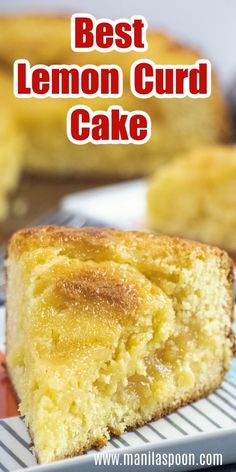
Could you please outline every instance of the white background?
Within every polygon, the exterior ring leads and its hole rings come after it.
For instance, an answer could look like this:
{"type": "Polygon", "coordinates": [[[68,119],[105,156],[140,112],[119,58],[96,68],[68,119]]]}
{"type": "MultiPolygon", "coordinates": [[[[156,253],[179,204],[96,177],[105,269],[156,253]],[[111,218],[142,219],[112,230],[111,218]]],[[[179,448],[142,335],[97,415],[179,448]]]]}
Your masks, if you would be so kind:
{"type": "Polygon", "coordinates": [[[137,14],[143,14],[148,21],[150,26],[157,27],[172,34],[176,38],[193,45],[202,51],[202,55],[211,60],[226,90],[230,87],[236,75],[236,0],[7,0],[0,0],[0,12],[35,11],[77,12],[78,11],[92,13],[99,17],[109,17],[113,18],[128,17],[137,14]]]}

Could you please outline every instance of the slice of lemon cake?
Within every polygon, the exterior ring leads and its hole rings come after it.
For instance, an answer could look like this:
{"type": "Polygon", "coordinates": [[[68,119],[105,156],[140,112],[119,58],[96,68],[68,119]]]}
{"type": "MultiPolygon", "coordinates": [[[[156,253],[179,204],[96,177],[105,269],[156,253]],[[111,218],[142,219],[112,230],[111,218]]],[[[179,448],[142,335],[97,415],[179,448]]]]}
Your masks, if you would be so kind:
{"type": "Polygon", "coordinates": [[[173,161],[157,171],[150,180],[147,201],[147,223],[149,227],[159,232],[173,236],[184,237],[219,246],[231,252],[236,254],[236,145],[216,145],[193,150],[178,157],[173,161]]]}
{"type": "Polygon", "coordinates": [[[8,371],[20,401],[20,411],[29,427],[39,462],[45,463],[82,453],[92,447],[105,445],[111,434],[119,434],[162,416],[187,403],[206,395],[218,386],[229,368],[233,350],[233,337],[231,329],[233,302],[233,281],[231,261],[226,253],[218,249],[182,240],[145,233],[89,228],[78,229],[53,227],[40,227],[18,231],[11,239],[6,263],[7,277],[7,363],[8,371]]]}

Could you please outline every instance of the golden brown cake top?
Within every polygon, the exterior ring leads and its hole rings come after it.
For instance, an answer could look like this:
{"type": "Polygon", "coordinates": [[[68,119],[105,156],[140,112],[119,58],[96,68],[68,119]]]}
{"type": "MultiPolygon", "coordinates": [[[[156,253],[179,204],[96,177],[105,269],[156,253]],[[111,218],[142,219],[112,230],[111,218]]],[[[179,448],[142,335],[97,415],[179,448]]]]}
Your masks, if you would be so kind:
{"type": "Polygon", "coordinates": [[[162,256],[178,257],[183,259],[187,256],[204,258],[213,255],[229,259],[227,253],[218,248],[192,241],[166,236],[159,236],[150,232],[132,231],[123,231],[114,229],[89,227],[80,228],[51,226],[39,226],[20,230],[13,235],[10,241],[8,249],[10,255],[19,256],[26,251],[31,251],[39,247],[43,248],[52,247],[60,248],[60,253],[67,252],[67,254],[79,257],[80,260],[95,260],[99,261],[109,259],[132,257],[135,260],[144,260],[155,261],[155,256],[162,256]]]}
{"type": "MultiPolygon", "coordinates": [[[[37,306],[35,317],[34,332],[40,334],[40,352],[47,357],[48,349],[47,340],[43,341],[44,331],[55,329],[62,331],[60,312],[66,321],[64,341],[49,348],[51,359],[64,359],[73,358],[76,349],[81,349],[75,334],[79,329],[81,337],[87,339],[87,345],[93,346],[95,337],[101,336],[106,344],[111,336],[118,337],[121,328],[132,330],[132,326],[147,312],[159,313],[165,308],[167,315],[167,324],[171,323],[173,310],[182,310],[181,302],[183,294],[195,286],[203,288],[205,271],[210,276],[212,285],[217,292],[217,286],[222,286],[225,294],[224,304],[229,307],[229,311],[233,311],[232,263],[227,254],[219,249],[202,244],[150,233],[99,228],[77,228],[42,226],[18,231],[11,239],[8,249],[9,255],[7,263],[12,273],[20,267],[21,276],[29,288],[32,308],[37,306]],[[87,331],[88,318],[90,323],[87,331]]],[[[82,353],[87,356],[87,349],[82,353]]],[[[195,299],[200,296],[197,291],[195,299]]],[[[164,335],[169,331],[165,328],[164,335]]]]}
{"type": "Polygon", "coordinates": [[[129,304],[132,297],[132,281],[125,287],[126,272],[120,282],[115,270],[115,265],[127,265],[134,268],[148,279],[159,286],[161,277],[175,280],[175,274],[182,270],[188,270],[199,261],[206,261],[210,259],[217,259],[217,265],[226,275],[232,290],[233,269],[232,261],[226,252],[218,248],[192,241],[155,234],[149,232],[131,231],[123,231],[114,229],[89,227],[80,228],[49,226],[40,226],[21,230],[15,233],[9,242],[8,251],[9,258],[13,257],[17,259],[27,257],[27,270],[37,264],[44,263],[44,251],[46,258],[63,256],[72,261],[78,260],[82,262],[96,263],[96,274],[90,269],[86,275],[85,271],[70,274],[70,266],[66,272],[63,283],[58,285],[57,290],[73,297],[73,292],[77,298],[78,291],[85,294],[89,286],[90,297],[95,298],[112,299],[117,306],[122,303],[129,304]],[[105,267],[108,262],[113,264],[111,268],[105,267]],[[109,283],[107,286],[107,269],[109,273],[109,283]],[[99,287],[98,291],[92,287],[99,287]]]}

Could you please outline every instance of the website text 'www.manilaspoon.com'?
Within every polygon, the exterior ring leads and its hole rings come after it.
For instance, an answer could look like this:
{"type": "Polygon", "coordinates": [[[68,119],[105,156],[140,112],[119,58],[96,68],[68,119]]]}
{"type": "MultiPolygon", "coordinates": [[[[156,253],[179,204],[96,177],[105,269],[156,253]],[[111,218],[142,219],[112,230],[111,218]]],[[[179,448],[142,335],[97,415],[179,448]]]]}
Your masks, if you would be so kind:
{"type": "Polygon", "coordinates": [[[117,453],[100,453],[94,455],[94,464],[97,466],[157,466],[165,466],[168,468],[182,466],[191,466],[200,467],[219,466],[223,464],[222,453],[201,453],[197,454],[193,453],[159,453],[152,451],[146,451],[148,452],[132,453],[125,453],[121,455],[117,453]]]}

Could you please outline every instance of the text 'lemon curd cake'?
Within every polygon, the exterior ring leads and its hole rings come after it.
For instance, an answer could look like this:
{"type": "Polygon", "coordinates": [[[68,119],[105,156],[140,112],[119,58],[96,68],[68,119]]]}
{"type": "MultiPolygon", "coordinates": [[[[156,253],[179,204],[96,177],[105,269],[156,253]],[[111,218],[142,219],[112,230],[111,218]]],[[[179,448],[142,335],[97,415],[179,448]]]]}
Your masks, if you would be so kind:
{"type": "Polygon", "coordinates": [[[229,368],[233,350],[233,337],[231,329],[233,302],[233,278],[231,261],[226,253],[216,248],[182,240],[145,233],[89,228],[77,229],[53,227],[39,227],[19,231],[10,240],[6,264],[7,276],[7,368],[20,401],[20,411],[29,427],[39,462],[45,463],[82,453],[94,446],[103,446],[112,434],[119,434],[162,416],[187,403],[206,395],[218,386],[229,368]]]}
{"type": "Polygon", "coordinates": [[[202,57],[198,52],[174,42],[171,38],[157,32],[148,31],[148,50],[142,54],[137,52],[121,53],[114,51],[105,54],[97,52],[74,53],[70,48],[70,18],[57,16],[11,16],[0,16],[0,29],[1,33],[0,56],[1,67],[12,77],[12,67],[15,60],[21,58],[28,59],[31,64],[77,64],[81,66],[88,64],[118,64],[122,69],[124,77],[124,96],[119,99],[46,99],[42,100],[32,99],[17,99],[13,97],[13,86],[9,83],[8,91],[5,87],[3,99],[13,110],[20,126],[26,136],[25,159],[24,167],[31,173],[41,174],[83,176],[90,179],[117,177],[125,178],[148,175],[177,152],[203,144],[230,140],[231,127],[226,105],[214,74],[212,78],[212,94],[207,100],[186,98],[180,100],[172,99],[159,100],[155,98],[143,100],[133,96],[130,90],[129,78],[131,65],[136,59],[147,58],[159,64],[193,64],[202,57]],[[146,111],[152,119],[152,137],[146,144],[139,146],[134,144],[96,145],[89,143],[80,147],[71,143],[66,136],[66,116],[70,107],[81,104],[88,105],[93,110],[106,110],[111,105],[119,105],[130,111],[140,109],[146,111]]]}
{"type": "Polygon", "coordinates": [[[157,171],[150,180],[148,188],[147,201],[147,226],[161,233],[189,238],[216,245],[236,254],[236,146],[216,145],[193,150],[180,156],[157,171]]]}

